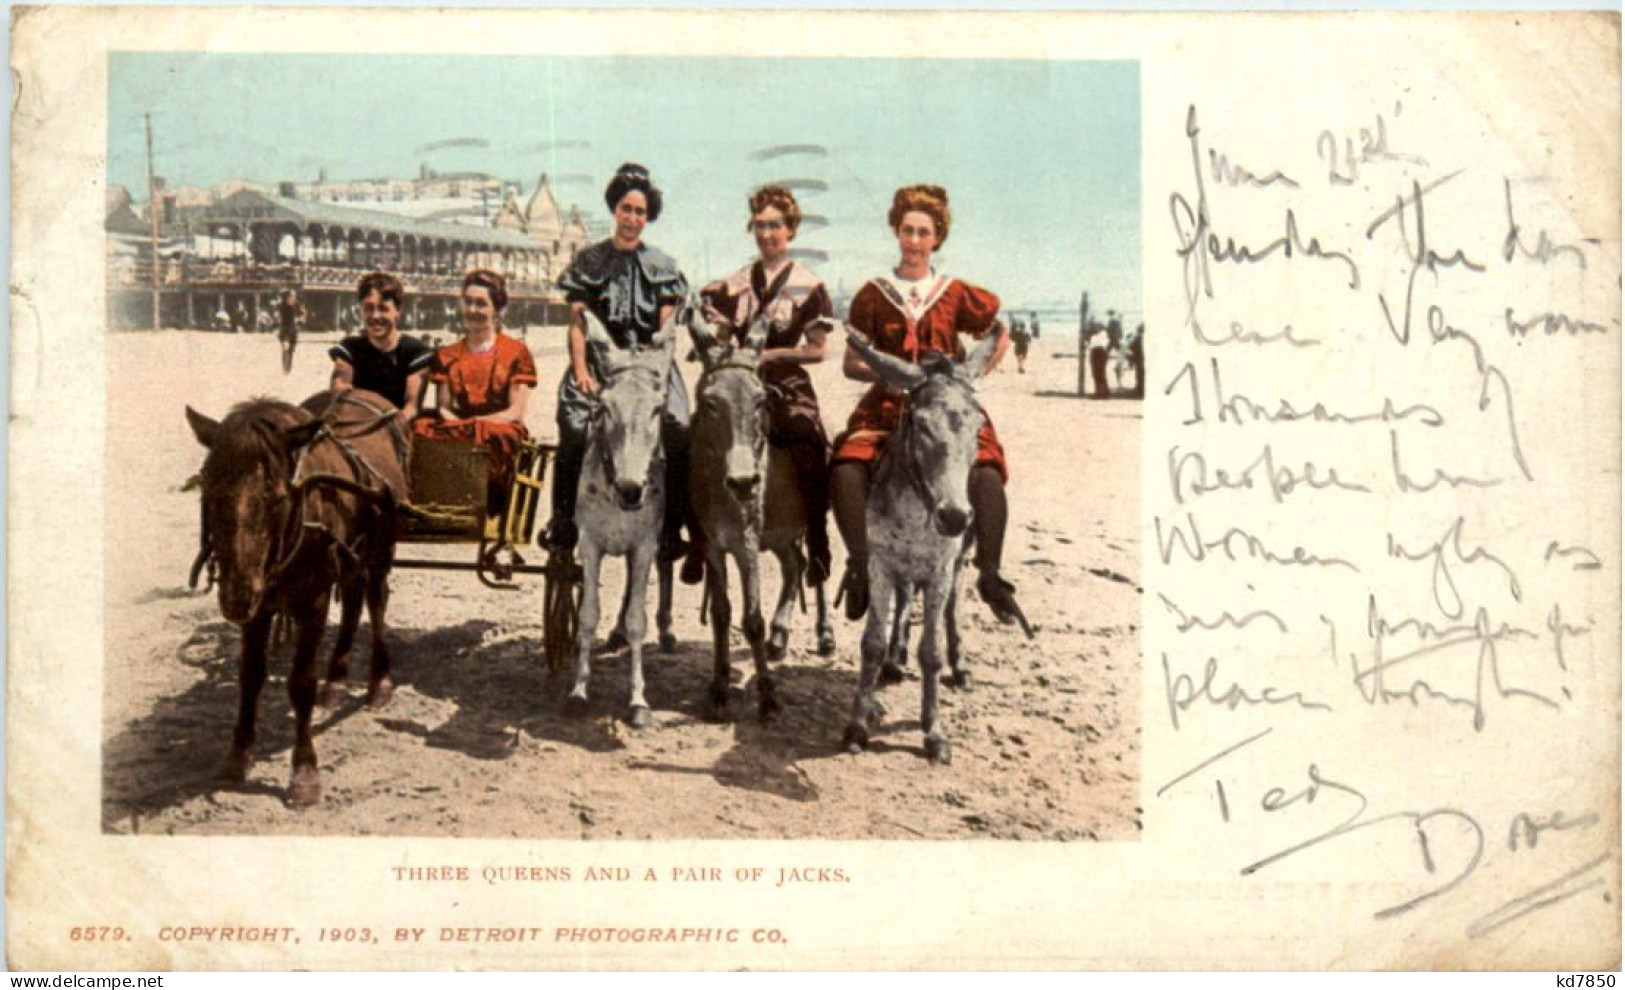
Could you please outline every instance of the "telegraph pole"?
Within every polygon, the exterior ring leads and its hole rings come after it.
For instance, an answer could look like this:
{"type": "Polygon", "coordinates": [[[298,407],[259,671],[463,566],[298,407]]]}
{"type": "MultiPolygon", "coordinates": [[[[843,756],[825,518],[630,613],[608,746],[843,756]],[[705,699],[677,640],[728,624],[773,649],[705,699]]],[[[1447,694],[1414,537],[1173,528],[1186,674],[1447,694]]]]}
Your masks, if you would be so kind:
{"type": "Polygon", "coordinates": [[[160,234],[157,182],[154,170],[152,116],[148,112],[145,116],[147,160],[149,187],[148,207],[151,242],[151,303],[152,329],[157,330],[160,326],[160,310],[161,290],[159,248],[160,234]]]}
{"type": "Polygon", "coordinates": [[[1079,397],[1086,396],[1086,383],[1088,371],[1088,361],[1087,342],[1089,318],[1089,305],[1087,292],[1082,294],[1080,305],[1080,318],[1078,334],[1078,368],[1077,389],[1079,397]]]}

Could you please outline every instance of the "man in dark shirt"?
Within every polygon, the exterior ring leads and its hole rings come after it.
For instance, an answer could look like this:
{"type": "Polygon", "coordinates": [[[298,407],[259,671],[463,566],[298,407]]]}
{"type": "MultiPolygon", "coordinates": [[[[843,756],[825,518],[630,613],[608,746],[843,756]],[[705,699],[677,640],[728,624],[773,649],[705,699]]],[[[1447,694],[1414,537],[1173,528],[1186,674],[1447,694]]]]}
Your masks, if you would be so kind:
{"type": "Polygon", "coordinates": [[[294,353],[298,340],[299,328],[306,314],[304,308],[298,301],[296,292],[290,289],[284,292],[277,308],[280,323],[279,340],[281,347],[282,366],[285,375],[291,372],[294,353]]]}
{"type": "Polygon", "coordinates": [[[405,292],[398,278],[382,272],[375,272],[362,278],[358,284],[357,295],[364,321],[364,334],[345,338],[328,351],[334,363],[330,386],[334,390],[352,388],[369,390],[385,397],[399,409],[403,420],[409,421],[417,415],[425,382],[435,351],[417,338],[402,335],[398,326],[405,292]]]}

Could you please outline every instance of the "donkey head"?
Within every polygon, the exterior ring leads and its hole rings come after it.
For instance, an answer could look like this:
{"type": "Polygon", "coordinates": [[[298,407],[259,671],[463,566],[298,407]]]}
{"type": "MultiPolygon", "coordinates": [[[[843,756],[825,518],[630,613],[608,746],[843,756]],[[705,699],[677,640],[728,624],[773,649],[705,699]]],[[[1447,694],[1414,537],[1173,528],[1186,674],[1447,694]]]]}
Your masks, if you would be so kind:
{"type": "Polygon", "coordinates": [[[894,469],[902,469],[910,487],[924,503],[936,532],[949,538],[963,535],[971,519],[967,482],[977,454],[977,435],[986,417],[974,397],[975,382],[986,371],[997,344],[993,334],[976,346],[962,362],[932,352],[917,365],[874,349],[862,336],[849,328],[848,341],[882,380],[905,395],[903,418],[888,445],[887,456],[895,459],[894,469]]]}
{"type": "Polygon", "coordinates": [[[590,440],[603,459],[604,469],[618,506],[631,512],[641,508],[652,483],[658,478],[657,467],[662,464],[661,429],[669,371],[674,349],[676,317],[668,321],[654,337],[650,345],[629,351],[616,348],[604,327],[590,312],[585,314],[588,345],[595,349],[604,378],[593,415],[590,440]]]}
{"type": "Polygon", "coordinates": [[[766,341],[767,323],[762,317],[753,322],[743,344],[736,342],[725,327],[702,321],[689,326],[705,368],[697,389],[698,407],[692,429],[696,461],[720,462],[724,483],[731,496],[740,503],[752,503],[761,495],[766,444],[766,390],[758,372],[760,355],[766,341]]]}
{"type": "Polygon", "coordinates": [[[242,626],[265,607],[278,545],[291,508],[291,478],[295,450],[307,440],[316,424],[293,407],[263,399],[236,407],[220,422],[215,421],[187,407],[186,417],[197,439],[208,451],[201,474],[205,539],[214,556],[219,573],[218,598],[223,618],[242,626]]]}

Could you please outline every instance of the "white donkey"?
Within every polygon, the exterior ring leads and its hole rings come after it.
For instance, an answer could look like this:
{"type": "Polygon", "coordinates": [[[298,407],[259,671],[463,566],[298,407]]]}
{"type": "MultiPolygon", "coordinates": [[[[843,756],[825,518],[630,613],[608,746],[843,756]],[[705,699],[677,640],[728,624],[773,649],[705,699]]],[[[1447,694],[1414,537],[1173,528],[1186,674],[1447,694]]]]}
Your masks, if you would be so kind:
{"type": "Polygon", "coordinates": [[[926,758],[942,764],[950,761],[950,748],[939,721],[939,687],[944,633],[955,684],[963,682],[956,616],[957,583],[971,517],[967,483],[977,454],[977,434],[985,418],[973,390],[995,352],[997,337],[990,333],[962,363],[931,353],[918,365],[875,350],[863,336],[848,326],[848,342],[887,385],[906,394],[901,417],[875,468],[867,504],[870,605],[861,645],[862,664],[852,715],[843,740],[852,753],[866,748],[872,723],[882,712],[874,696],[880,673],[916,590],[923,591],[924,611],[918,656],[922,675],[921,723],[926,758]]]}
{"type": "MultiPolygon", "coordinates": [[[[635,728],[647,727],[652,718],[644,693],[642,658],[648,578],[660,545],[666,496],[664,455],[661,442],[662,419],[675,340],[674,319],[669,319],[647,347],[629,351],[615,348],[606,330],[590,312],[586,314],[588,346],[594,350],[603,379],[590,425],[577,502],[578,548],[583,574],[573,686],[566,704],[574,711],[585,711],[594,637],[600,614],[600,569],[605,555],[627,557],[626,591],[620,625],[630,648],[631,692],[627,721],[635,728]]],[[[669,613],[662,612],[662,639],[669,638],[669,613]]]]}

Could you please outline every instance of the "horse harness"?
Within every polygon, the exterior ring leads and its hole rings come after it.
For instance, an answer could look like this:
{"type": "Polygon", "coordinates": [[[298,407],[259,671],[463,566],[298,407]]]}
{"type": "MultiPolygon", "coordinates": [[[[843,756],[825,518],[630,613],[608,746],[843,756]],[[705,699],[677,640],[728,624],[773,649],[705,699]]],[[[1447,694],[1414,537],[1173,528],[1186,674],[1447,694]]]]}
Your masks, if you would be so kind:
{"type": "MultiPolygon", "coordinates": [[[[387,428],[403,465],[409,452],[394,408],[378,409],[346,389],[334,393],[318,418],[316,430],[297,448],[298,456],[286,467],[289,491],[281,500],[293,502],[293,510],[287,515],[281,532],[274,537],[269,558],[275,561],[266,575],[266,597],[273,596],[279,583],[303,551],[306,538],[314,529],[328,538],[335,557],[335,568],[343,570],[361,560],[365,533],[348,543],[339,539],[322,524],[305,520],[308,493],[319,490],[335,490],[358,496],[369,503],[393,501],[394,494],[378,470],[350,442],[387,428]],[[353,477],[324,472],[300,476],[314,448],[323,441],[329,441],[338,452],[353,477]],[[371,416],[355,422],[340,422],[335,419],[339,407],[347,405],[360,407],[371,416]]],[[[207,566],[209,589],[217,580],[216,560],[205,499],[201,513],[201,547],[189,573],[189,586],[195,590],[200,572],[207,566]]],[[[267,446],[282,456],[293,452],[284,450],[274,437],[269,423],[259,422],[253,427],[267,446]]]]}

